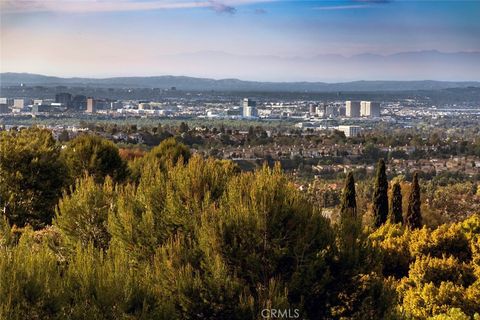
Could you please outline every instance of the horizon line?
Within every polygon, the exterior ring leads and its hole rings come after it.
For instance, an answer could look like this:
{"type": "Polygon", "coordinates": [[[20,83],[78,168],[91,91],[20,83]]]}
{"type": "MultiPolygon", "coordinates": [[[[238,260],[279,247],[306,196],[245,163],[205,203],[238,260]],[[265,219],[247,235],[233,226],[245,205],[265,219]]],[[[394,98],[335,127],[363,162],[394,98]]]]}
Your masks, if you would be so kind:
{"type": "MultiPolygon", "coordinates": [[[[338,81],[320,81],[322,80],[314,81],[272,81],[248,80],[234,77],[220,78],[196,76],[166,74],[162,75],[138,75],[98,77],[94,76],[62,76],[42,74],[38,73],[4,71],[0,72],[0,77],[7,74],[40,76],[45,77],[57,78],[63,80],[76,80],[74,79],[99,80],[124,79],[129,78],[164,78],[168,77],[179,78],[188,78],[202,80],[212,80],[217,81],[234,80],[244,82],[272,83],[276,84],[289,83],[308,83],[313,84],[317,83],[330,84],[336,84],[356,82],[454,82],[467,83],[471,82],[476,83],[480,83],[480,80],[446,80],[428,79],[414,80],[396,80],[382,79],[368,80],[362,79],[338,81]]],[[[0,87],[4,85],[0,83],[0,87]]]]}

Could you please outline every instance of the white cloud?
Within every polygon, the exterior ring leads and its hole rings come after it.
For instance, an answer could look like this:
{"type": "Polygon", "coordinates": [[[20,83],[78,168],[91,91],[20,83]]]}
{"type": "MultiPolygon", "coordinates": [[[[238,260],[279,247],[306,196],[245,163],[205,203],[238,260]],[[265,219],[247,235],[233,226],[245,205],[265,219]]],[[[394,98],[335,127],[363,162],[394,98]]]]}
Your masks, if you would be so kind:
{"type": "Polygon", "coordinates": [[[342,10],[359,9],[368,8],[372,6],[366,5],[343,5],[341,6],[326,6],[314,7],[315,10],[342,10]]]}
{"type": "Polygon", "coordinates": [[[14,13],[31,12],[67,12],[74,13],[97,12],[139,11],[178,9],[201,8],[208,8],[220,13],[233,13],[236,11],[235,6],[264,2],[271,2],[275,0],[226,0],[222,1],[208,0],[187,1],[183,0],[116,0],[43,0],[0,0],[0,4],[2,12],[14,13]]]}

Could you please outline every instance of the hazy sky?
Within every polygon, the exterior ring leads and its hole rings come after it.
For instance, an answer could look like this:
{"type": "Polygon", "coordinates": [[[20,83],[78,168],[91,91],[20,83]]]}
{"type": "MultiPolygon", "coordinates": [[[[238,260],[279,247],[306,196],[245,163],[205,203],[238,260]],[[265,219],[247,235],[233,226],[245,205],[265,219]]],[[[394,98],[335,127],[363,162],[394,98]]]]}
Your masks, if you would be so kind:
{"type": "MultiPolygon", "coordinates": [[[[400,52],[431,50],[450,53],[480,51],[480,0],[462,1],[421,0],[291,1],[220,0],[216,1],[192,0],[95,0],[78,1],[74,0],[12,1],[1,0],[0,67],[2,72],[27,72],[61,76],[111,76],[179,74],[210,77],[243,77],[266,80],[300,80],[302,73],[289,78],[290,69],[280,62],[263,72],[257,56],[271,56],[277,59],[301,60],[304,66],[319,64],[318,59],[309,60],[316,55],[337,54],[348,57],[365,53],[388,55],[400,52]],[[216,65],[215,58],[220,52],[242,57],[241,69],[248,68],[251,72],[243,73],[234,68],[225,67],[225,63],[216,65]],[[251,64],[246,63],[248,56],[254,56],[251,64]]],[[[354,75],[341,76],[342,70],[341,65],[329,74],[305,74],[305,80],[367,78],[371,76],[354,75]]],[[[412,70],[412,78],[422,78],[421,70],[412,70]]],[[[465,77],[469,79],[476,76],[472,74],[465,77]]]]}

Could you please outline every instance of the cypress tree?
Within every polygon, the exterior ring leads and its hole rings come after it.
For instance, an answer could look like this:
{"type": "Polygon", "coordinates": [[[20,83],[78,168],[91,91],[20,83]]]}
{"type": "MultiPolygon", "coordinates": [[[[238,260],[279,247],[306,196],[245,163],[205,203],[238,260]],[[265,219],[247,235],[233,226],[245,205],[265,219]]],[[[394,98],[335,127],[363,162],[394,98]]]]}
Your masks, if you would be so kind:
{"type": "Polygon", "coordinates": [[[409,196],[409,200],[405,224],[412,229],[419,228],[422,226],[421,208],[420,191],[420,187],[418,181],[418,174],[414,172],[413,178],[410,195],[409,196]]]}
{"type": "Polygon", "coordinates": [[[392,190],[392,195],[391,204],[390,221],[393,223],[402,223],[403,221],[403,210],[402,203],[403,199],[402,198],[401,187],[399,182],[397,182],[393,185],[392,190]]]}
{"type": "Polygon", "coordinates": [[[355,183],[353,173],[349,172],[347,175],[344,189],[342,194],[341,213],[343,217],[347,214],[353,217],[356,217],[356,208],[357,210],[356,202],[356,198],[355,183]]]}
{"type": "Polygon", "coordinates": [[[388,184],[386,172],[386,167],[385,163],[382,158],[378,163],[376,174],[374,190],[373,199],[373,211],[375,226],[379,227],[386,222],[388,215],[388,184]]]}

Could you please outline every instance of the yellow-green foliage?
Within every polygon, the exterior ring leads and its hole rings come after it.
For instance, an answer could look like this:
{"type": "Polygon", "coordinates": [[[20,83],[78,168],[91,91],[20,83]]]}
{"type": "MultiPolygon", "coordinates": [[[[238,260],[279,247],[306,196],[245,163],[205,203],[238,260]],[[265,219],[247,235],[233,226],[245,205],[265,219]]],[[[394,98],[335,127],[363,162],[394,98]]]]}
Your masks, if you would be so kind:
{"type": "Polygon", "coordinates": [[[471,252],[469,242],[464,232],[462,232],[461,224],[452,224],[450,225],[446,224],[439,227],[431,232],[424,227],[422,230],[413,233],[411,237],[412,241],[410,245],[411,254],[414,256],[422,254],[424,255],[428,254],[437,257],[441,257],[444,255],[453,255],[464,261],[471,258],[471,252]]]}
{"type": "Polygon", "coordinates": [[[108,212],[114,210],[115,203],[113,185],[112,181],[108,176],[102,185],[97,184],[92,176],[85,176],[84,178],[77,180],[75,187],[70,190],[70,193],[65,192],[63,197],[59,202],[54,225],[57,226],[64,236],[67,242],[74,245],[79,241],[84,247],[91,242],[94,246],[105,249],[108,247],[109,240],[110,236],[107,230],[108,212]]]}
{"type": "Polygon", "coordinates": [[[56,318],[61,312],[62,306],[66,301],[67,298],[60,289],[62,286],[62,279],[60,275],[61,268],[54,253],[45,245],[33,245],[33,231],[27,229],[22,236],[18,244],[11,248],[0,248],[0,319],[43,319],[56,318]]]}
{"type": "MultiPolygon", "coordinates": [[[[462,311],[461,309],[457,308],[452,308],[448,310],[448,312],[431,317],[428,318],[428,320],[470,320],[471,318],[463,312],[462,311]]],[[[474,318],[477,319],[477,317],[474,318]]]]}
{"type": "Polygon", "coordinates": [[[381,249],[383,255],[385,275],[394,275],[397,279],[398,304],[397,310],[400,315],[417,319],[443,319],[473,317],[480,312],[480,280],[479,276],[480,246],[480,216],[475,215],[462,222],[442,225],[436,229],[430,230],[426,228],[410,231],[397,225],[384,225],[369,236],[377,247],[381,249]],[[389,264],[396,266],[401,265],[404,273],[390,272],[389,264]]]}
{"type": "Polygon", "coordinates": [[[418,284],[432,283],[438,285],[447,281],[467,287],[472,284],[474,280],[473,271],[470,265],[460,261],[452,256],[448,258],[437,258],[429,256],[418,256],[414,263],[410,264],[409,279],[418,284]]]}
{"type": "Polygon", "coordinates": [[[400,278],[408,274],[409,266],[412,261],[412,258],[409,247],[411,234],[412,233],[409,229],[404,227],[399,224],[392,224],[388,223],[383,226],[375,230],[370,236],[370,238],[373,242],[373,246],[380,249],[382,260],[383,272],[385,276],[395,276],[396,278],[400,278]]]}

